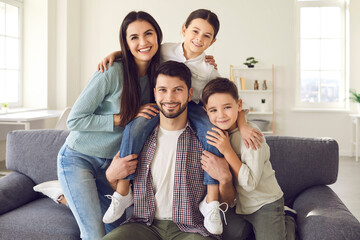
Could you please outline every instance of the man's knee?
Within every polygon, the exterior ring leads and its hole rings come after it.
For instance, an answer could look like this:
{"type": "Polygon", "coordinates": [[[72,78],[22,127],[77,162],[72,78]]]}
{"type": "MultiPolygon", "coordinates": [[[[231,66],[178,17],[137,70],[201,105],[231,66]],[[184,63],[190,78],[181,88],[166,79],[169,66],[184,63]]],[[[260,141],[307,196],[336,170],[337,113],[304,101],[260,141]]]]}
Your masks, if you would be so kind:
{"type": "Polygon", "coordinates": [[[106,235],[102,240],[126,240],[130,239],[135,240],[149,239],[153,239],[152,237],[154,234],[152,230],[147,226],[145,224],[139,223],[127,223],[125,224],[120,226],[115,229],[106,235]]]}

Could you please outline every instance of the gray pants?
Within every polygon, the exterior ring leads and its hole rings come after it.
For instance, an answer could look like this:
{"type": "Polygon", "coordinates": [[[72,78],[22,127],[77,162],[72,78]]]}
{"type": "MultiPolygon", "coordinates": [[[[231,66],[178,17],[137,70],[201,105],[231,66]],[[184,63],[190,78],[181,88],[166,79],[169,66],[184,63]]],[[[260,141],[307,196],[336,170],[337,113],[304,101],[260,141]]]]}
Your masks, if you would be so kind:
{"type": "Polygon", "coordinates": [[[235,208],[229,209],[226,214],[227,221],[227,225],[224,225],[223,240],[240,240],[247,239],[251,236],[252,230],[255,235],[256,240],[294,240],[296,235],[295,234],[296,223],[293,217],[289,216],[284,216],[284,200],[282,198],[274,202],[264,206],[254,213],[246,215],[235,213],[235,208]]]}

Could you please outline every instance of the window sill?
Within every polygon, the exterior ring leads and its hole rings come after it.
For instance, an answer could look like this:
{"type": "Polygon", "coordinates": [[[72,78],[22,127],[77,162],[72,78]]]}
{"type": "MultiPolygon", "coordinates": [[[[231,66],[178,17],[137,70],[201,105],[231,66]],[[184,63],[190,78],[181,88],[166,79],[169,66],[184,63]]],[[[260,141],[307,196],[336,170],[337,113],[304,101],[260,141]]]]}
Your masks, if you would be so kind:
{"type": "Polygon", "coordinates": [[[313,113],[311,112],[324,113],[350,113],[352,112],[348,109],[340,108],[332,108],[334,109],[328,108],[309,108],[299,107],[295,107],[291,110],[294,112],[306,112],[313,113]]]}
{"type": "Polygon", "coordinates": [[[6,113],[4,110],[5,109],[0,109],[0,115],[14,113],[24,112],[35,111],[40,110],[44,110],[47,108],[9,108],[6,113]]]}

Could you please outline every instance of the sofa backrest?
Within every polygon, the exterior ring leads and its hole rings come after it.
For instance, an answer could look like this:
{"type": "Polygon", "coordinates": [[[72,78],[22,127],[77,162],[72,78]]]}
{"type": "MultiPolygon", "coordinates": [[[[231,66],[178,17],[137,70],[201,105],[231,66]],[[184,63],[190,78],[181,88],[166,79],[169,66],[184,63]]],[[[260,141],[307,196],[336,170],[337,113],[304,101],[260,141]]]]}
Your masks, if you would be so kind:
{"type": "Polygon", "coordinates": [[[9,170],[16,171],[24,174],[29,177],[37,184],[47,181],[57,179],[57,155],[61,147],[64,143],[69,131],[59,130],[18,130],[8,133],[6,145],[6,165],[9,170]]]}
{"type": "Polygon", "coordinates": [[[306,189],[318,185],[328,185],[336,182],[338,173],[339,158],[338,145],[334,139],[326,138],[307,138],[278,136],[266,136],[266,140],[270,148],[270,159],[279,184],[284,192],[285,204],[291,207],[298,194],[299,194],[306,189]]]}
{"type": "MultiPolygon", "coordinates": [[[[270,148],[271,153],[270,160],[274,169],[278,181],[284,193],[285,201],[287,205],[291,206],[296,196],[306,189],[318,185],[325,185],[334,183],[337,179],[339,158],[338,153],[338,145],[335,140],[327,138],[306,138],[279,136],[266,136],[266,140],[270,148]]],[[[57,155],[60,149],[69,133],[69,131],[59,130],[18,130],[8,133],[7,138],[6,165],[9,170],[16,171],[24,174],[31,178],[37,184],[46,181],[57,179],[57,155]]]]}

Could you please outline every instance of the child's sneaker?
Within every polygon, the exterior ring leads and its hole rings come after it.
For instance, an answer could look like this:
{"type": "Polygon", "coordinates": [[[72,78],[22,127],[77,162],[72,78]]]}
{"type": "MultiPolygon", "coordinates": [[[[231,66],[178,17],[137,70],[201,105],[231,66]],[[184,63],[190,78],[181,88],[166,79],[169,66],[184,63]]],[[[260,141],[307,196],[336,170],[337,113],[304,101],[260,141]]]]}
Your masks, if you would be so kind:
{"type": "Polygon", "coordinates": [[[284,206],[284,215],[286,216],[290,216],[294,218],[296,221],[297,212],[293,209],[290,208],[286,206],[284,206]]]}
{"type": "Polygon", "coordinates": [[[63,196],[63,192],[61,188],[60,184],[58,180],[56,180],[52,181],[44,182],[33,187],[34,191],[39,192],[47,196],[57,203],[58,205],[61,198],[63,196]]]}
{"type": "Polygon", "coordinates": [[[222,221],[220,215],[220,210],[224,215],[224,219],[226,224],[225,213],[228,208],[228,204],[226,203],[221,203],[221,204],[217,201],[213,201],[209,203],[206,203],[206,197],[200,204],[199,208],[204,217],[204,225],[207,230],[212,234],[218,235],[222,234],[223,230],[223,226],[222,221]],[[224,211],[220,208],[222,205],[226,205],[226,209],[224,211]]]}
{"type": "Polygon", "coordinates": [[[122,196],[122,195],[115,191],[113,195],[104,195],[108,198],[112,200],[110,205],[103,217],[103,222],[106,223],[111,223],[115,221],[120,218],[123,214],[126,208],[130,207],[133,203],[133,196],[131,188],[130,187],[129,192],[126,196],[122,196]]]}

